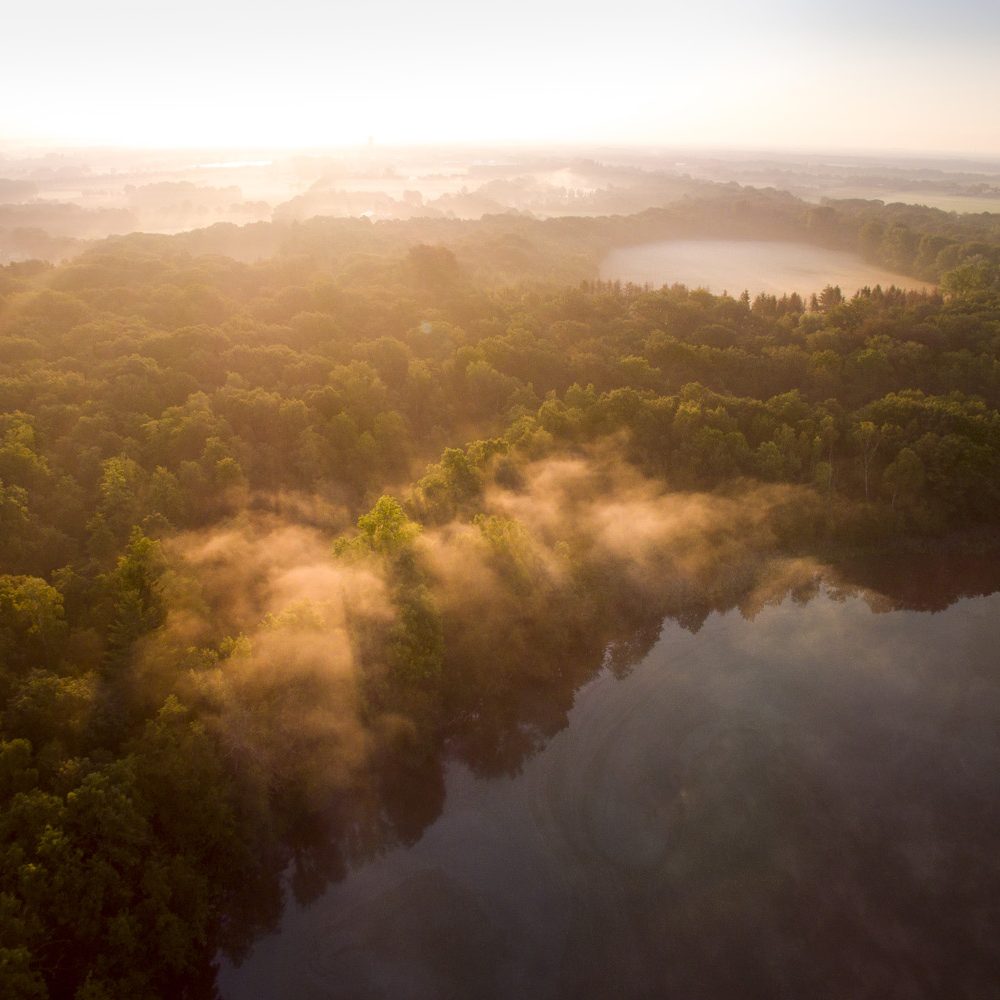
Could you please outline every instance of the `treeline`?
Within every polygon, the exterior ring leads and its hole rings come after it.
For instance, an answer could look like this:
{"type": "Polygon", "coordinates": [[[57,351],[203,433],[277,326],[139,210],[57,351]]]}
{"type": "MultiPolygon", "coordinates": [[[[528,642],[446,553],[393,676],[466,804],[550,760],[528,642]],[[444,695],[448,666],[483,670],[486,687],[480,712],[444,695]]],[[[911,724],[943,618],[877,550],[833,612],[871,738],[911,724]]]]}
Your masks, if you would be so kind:
{"type": "MultiPolygon", "coordinates": [[[[513,283],[574,283],[596,279],[602,258],[615,247],[660,240],[697,238],[794,240],[860,253],[865,259],[899,273],[937,284],[949,272],[956,290],[996,291],[1000,266],[1000,214],[953,213],[921,206],[854,199],[826,200],[818,206],[776,189],[701,182],[682,198],[630,214],[589,217],[536,218],[515,212],[484,215],[481,219],[413,218],[373,222],[365,218],[312,217],[301,221],[276,220],[242,225],[223,223],[170,236],[141,234],[109,237],[86,251],[104,257],[153,258],[218,255],[250,263],[279,257],[294,271],[308,263],[329,271],[371,267],[374,261],[404,255],[411,246],[422,244],[447,247],[476,284],[497,287],[513,283]]],[[[52,236],[36,228],[11,231],[19,253],[58,260],[83,253],[87,243],[52,236]]]]}
{"type": "Polygon", "coordinates": [[[291,491],[320,495],[357,512],[387,484],[406,482],[447,445],[512,427],[533,427],[566,443],[622,427],[633,431],[633,447],[678,485],[709,486],[734,475],[805,484],[824,482],[838,496],[882,506],[909,519],[902,530],[945,530],[991,515],[1000,375],[997,299],[984,292],[949,298],[875,288],[847,301],[832,287],[807,306],[798,296],[732,299],[679,288],[650,292],[594,282],[575,288],[485,290],[470,280],[449,250],[420,246],[401,259],[360,262],[334,278],[309,261],[294,269],[283,258],[251,266],[228,259],[95,252],[57,270],[18,264],[4,269],[0,386],[0,559],[17,572],[43,573],[84,560],[102,566],[124,545],[134,524],[156,532],[204,526],[249,502],[291,491]],[[892,486],[901,453],[918,487],[892,486]]]}
{"type": "MultiPolygon", "coordinates": [[[[0,269],[0,993],[13,997],[211,996],[215,952],[236,953],[280,911],[280,874],[290,866],[302,899],[385,838],[412,839],[432,817],[444,740],[481,770],[507,770],[563,723],[575,687],[606,655],[622,670],[651,643],[666,612],[696,629],[710,609],[749,600],[769,559],[996,530],[1000,499],[1000,296],[988,286],[951,282],[947,296],[872,288],[848,301],[833,287],[806,303],[799,296],[720,297],[676,287],[654,291],[597,282],[499,284],[498,254],[527,251],[485,222],[473,250],[430,245],[358,251],[346,224],[336,254],[305,246],[255,263],[187,252],[178,238],[112,240],[59,268],[29,262],[0,269]],[[353,831],[350,844],[331,838],[330,827],[353,831]]],[[[561,237],[571,243],[588,222],[562,219],[561,237]]],[[[571,273],[578,259],[554,257],[547,273],[571,273]]],[[[793,580],[807,592],[816,582],[807,570],[793,580]]]]}
{"type": "Polygon", "coordinates": [[[817,231],[843,240],[867,259],[900,273],[911,275],[933,282],[940,282],[947,274],[954,290],[995,291],[1000,271],[1000,213],[954,213],[922,206],[897,203],[884,206],[880,201],[834,200],[813,211],[812,224],[817,231]]]}
{"type": "Polygon", "coordinates": [[[316,217],[300,223],[262,223],[241,227],[225,224],[161,239],[168,245],[195,253],[221,253],[247,260],[273,256],[306,257],[337,267],[356,254],[401,254],[416,242],[447,246],[479,283],[501,284],[528,281],[572,282],[595,279],[602,258],[611,248],[658,240],[699,238],[795,240],[860,253],[866,260],[900,273],[937,284],[946,274],[971,265],[976,289],[996,291],[1000,266],[1000,215],[993,213],[956,213],[915,205],[858,200],[828,200],[817,206],[783,191],[745,187],[732,183],[715,185],[662,207],[652,207],[634,214],[587,218],[537,219],[515,213],[485,216],[477,221],[414,219],[374,223],[364,220],[316,217]]]}

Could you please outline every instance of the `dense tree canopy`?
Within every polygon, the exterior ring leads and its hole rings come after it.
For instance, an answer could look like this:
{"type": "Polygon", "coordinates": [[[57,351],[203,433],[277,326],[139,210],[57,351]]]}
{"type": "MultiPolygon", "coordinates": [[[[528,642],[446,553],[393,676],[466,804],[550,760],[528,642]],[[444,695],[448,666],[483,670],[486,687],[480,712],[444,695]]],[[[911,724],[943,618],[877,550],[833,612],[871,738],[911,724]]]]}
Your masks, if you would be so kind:
{"type": "Polygon", "coordinates": [[[792,198],[734,193],[707,210],[690,206],[623,219],[442,223],[377,227],[356,220],[107,241],[59,268],[20,263],[0,270],[0,993],[12,997],[210,996],[212,960],[220,947],[235,955],[278,912],[281,872],[292,863],[294,888],[305,897],[343,868],[325,830],[350,816],[359,853],[387,835],[411,839],[431,817],[410,812],[406,788],[441,780],[436,755],[445,739],[482,769],[508,769],[565,718],[567,698],[539,697],[554,684],[565,694],[603,657],[616,635],[648,632],[667,609],[695,628],[710,606],[746,596],[738,567],[774,553],[815,554],[996,531],[1000,514],[1000,234],[995,217],[959,223],[932,211],[854,202],[806,210],[792,198]],[[588,260],[611,241],[699,226],[751,232],[765,218],[773,231],[862,248],[875,260],[941,282],[939,294],[870,288],[849,299],[830,287],[806,304],[798,295],[730,298],[677,286],[655,290],[594,281],[588,260]],[[652,604],[636,570],[645,552],[600,546],[591,500],[626,495],[700,497],[701,510],[720,508],[744,537],[722,541],[695,574],[710,597],[676,589],[652,604]],[[262,613],[228,612],[217,552],[258,516],[289,527],[326,539],[282,578],[272,564],[253,578],[277,589],[291,577],[323,580],[323,595],[262,613]],[[565,523],[554,528],[536,499],[545,461],[562,470],[565,523]],[[478,576],[465,578],[441,554],[457,547],[478,576]],[[338,761],[333,788],[324,769],[300,766],[303,760],[338,761]],[[244,239],[243,259],[220,254],[226,240],[244,239]],[[573,462],[590,463],[586,488],[573,462]]]}

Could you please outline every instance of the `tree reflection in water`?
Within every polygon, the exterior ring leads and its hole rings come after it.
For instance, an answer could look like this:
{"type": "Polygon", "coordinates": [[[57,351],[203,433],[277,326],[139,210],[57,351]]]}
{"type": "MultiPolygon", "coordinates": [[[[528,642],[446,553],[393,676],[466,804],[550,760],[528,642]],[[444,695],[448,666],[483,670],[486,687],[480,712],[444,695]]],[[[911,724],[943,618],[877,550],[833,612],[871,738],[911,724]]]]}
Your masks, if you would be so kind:
{"type": "Polygon", "coordinates": [[[962,600],[997,590],[997,566],[988,558],[914,559],[854,567],[755,595],[730,593],[640,610],[619,635],[579,636],[545,675],[457,722],[439,752],[403,769],[386,766],[366,822],[346,812],[300,858],[291,882],[301,903],[286,908],[282,934],[262,940],[244,967],[223,970],[224,996],[460,997],[986,996],[1000,975],[1000,956],[990,932],[998,915],[1000,820],[994,780],[1000,757],[1000,688],[993,649],[1000,596],[962,600]],[[325,869],[315,859],[333,844],[336,863],[325,869]]]}

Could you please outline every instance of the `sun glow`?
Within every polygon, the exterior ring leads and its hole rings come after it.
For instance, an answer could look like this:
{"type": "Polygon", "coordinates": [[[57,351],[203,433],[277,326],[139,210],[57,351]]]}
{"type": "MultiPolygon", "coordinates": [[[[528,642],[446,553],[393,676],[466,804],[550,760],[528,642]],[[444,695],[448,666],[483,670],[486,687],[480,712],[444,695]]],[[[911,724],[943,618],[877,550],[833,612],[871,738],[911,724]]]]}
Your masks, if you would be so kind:
{"type": "MultiPolygon", "coordinates": [[[[1000,127],[991,104],[1000,82],[988,29],[960,38],[935,37],[913,10],[892,35],[850,37],[848,1],[838,21],[805,14],[778,0],[763,3],[750,25],[735,0],[695,8],[669,4],[652,7],[630,0],[613,12],[560,2],[540,6],[519,1],[478,13],[475,23],[455,0],[441,0],[419,10],[389,0],[368,8],[335,6],[316,12],[297,0],[277,10],[222,1],[207,7],[183,0],[158,13],[114,0],[99,0],[95,7],[60,3],[44,21],[25,6],[5,15],[6,44],[0,78],[10,99],[0,109],[0,136],[13,140],[151,147],[318,147],[362,143],[370,136],[391,143],[511,141],[729,145],[748,147],[921,149],[1000,153],[1000,127]]],[[[866,17],[875,18],[895,0],[882,0],[866,17]]],[[[1000,16],[979,9],[979,24],[1000,16]]]]}

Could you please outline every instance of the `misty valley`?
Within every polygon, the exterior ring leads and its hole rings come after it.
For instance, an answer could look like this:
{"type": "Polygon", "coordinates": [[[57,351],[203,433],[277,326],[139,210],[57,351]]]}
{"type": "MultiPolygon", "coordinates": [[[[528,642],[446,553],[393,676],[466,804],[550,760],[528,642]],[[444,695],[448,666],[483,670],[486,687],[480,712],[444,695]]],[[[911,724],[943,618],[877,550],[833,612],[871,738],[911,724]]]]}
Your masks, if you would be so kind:
{"type": "Polygon", "coordinates": [[[1000,751],[1000,683],[995,654],[1000,588],[1000,215],[823,193],[838,185],[992,199],[994,174],[937,165],[626,155],[601,161],[507,151],[392,155],[369,147],[354,158],[176,154],[170,163],[113,152],[94,168],[19,161],[0,209],[0,848],[0,994],[19,1000],[535,997],[988,997],[999,980],[1000,818],[995,779],[1000,751]]]}

